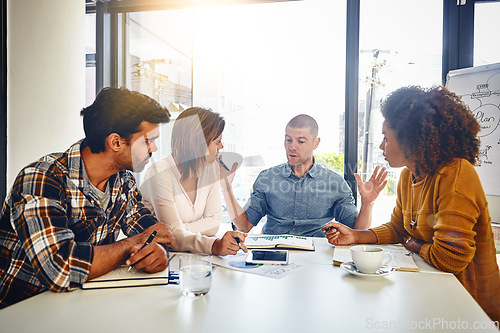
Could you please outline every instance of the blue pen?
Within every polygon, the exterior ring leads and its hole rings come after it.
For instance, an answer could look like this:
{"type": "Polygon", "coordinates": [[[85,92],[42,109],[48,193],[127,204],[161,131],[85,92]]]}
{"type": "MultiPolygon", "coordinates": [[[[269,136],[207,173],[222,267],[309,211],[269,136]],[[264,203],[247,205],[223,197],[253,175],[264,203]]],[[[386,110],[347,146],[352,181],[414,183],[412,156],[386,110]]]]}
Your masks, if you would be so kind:
{"type": "Polygon", "coordinates": [[[325,233],[332,230],[334,227],[332,226],[328,226],[330,227],[326,227],[324,231],[325,233]]]}
{"type": "MultiPolygon", "coordinates": [[[[157,233],[157,230],[154,230],[152,234],[150,235],[146,241],[142,246],[139,251],[141,250],[150,243],[152,242],[157,233]]],[[[129,272],[131,268],[134,267],[135,264],[129,266],[128,270],[129,272]]]]}

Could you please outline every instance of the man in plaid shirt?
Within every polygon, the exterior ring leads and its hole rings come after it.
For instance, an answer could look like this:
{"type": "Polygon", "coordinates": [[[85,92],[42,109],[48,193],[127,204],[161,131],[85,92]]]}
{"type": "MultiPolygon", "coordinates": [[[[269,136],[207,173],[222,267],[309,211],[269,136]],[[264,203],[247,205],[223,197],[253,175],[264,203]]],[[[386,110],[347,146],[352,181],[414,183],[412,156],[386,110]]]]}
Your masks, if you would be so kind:
{"type": "Polygon", "coordinates": [[[164,270],[168,264],[165,246],[173,245],[174,239],[167,225],[159,222],[143,205],[133,177],[127,170],[142,171],[157,147],[155,141],[159,132],[159,124],[168,122],[170,116],[167,109],[145,95],[122,88],[103,88],[92,105],[81,110],[86,138],[71,146],[66,152],[50,154],[24,168],[17,177],[9,195],[4,203],[0,220],[0,309],[46,290],[58,292],[73,290],[88,280],[104,274],[124,263],[152,273],[164,270]],[[148,237],[156,229],[157,234],[152,243],[140,249],[148,237]],[[121,229],[129,237],[116,241],[121,229]]]}

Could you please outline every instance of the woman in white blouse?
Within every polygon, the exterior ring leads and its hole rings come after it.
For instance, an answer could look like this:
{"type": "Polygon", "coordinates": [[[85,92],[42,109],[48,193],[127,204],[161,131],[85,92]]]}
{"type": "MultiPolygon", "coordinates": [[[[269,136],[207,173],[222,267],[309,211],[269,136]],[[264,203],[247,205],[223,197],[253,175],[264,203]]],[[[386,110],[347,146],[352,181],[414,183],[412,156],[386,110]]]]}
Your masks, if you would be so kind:
{"type": "Polygon", "coordinates": [[[236,231],[228,231],[221,239],[214,237],[218,230],[222,215],[222,208],[219,191],[219,181],[218,164],[216,160],[219,150],[223,148],[221,140],[225,122],[219,114],[208,109],[193,107],[182,112],[175,121],[172,131],[171,146],[171,154],[167,157],[154,163],[147,171],[140,189],[143,196],[144,205],[148,208],[157,216],[158,220],[169,225],[175,237],[176,243],[173,249],[177,251],[186,251],[222,255],[235,254],[241,248],[246,252],[246,248],[243,244],[246,234],[236,231]]]}

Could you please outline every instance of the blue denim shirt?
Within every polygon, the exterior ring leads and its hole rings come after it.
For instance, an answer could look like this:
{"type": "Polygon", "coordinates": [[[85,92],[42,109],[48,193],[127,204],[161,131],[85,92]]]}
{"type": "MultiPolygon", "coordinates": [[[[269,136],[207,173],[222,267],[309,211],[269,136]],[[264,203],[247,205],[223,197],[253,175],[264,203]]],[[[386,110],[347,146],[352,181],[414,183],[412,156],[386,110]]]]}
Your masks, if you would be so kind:
{"type": "Polygon", "coordinates": [[[350,188],[342,176],[316,163],[312,167],[305,175],[300,178],[294,173],[288,162],[262,171],[254,183],[252,195],[245,206],[246,217],[254,226],[267,214],[267,222],[262,230],[264,234],[291,234],[303,236],[325,237],[324,233],[320,229],[326,223],[334,219],[352,228],[358,214],[350,188]]]}

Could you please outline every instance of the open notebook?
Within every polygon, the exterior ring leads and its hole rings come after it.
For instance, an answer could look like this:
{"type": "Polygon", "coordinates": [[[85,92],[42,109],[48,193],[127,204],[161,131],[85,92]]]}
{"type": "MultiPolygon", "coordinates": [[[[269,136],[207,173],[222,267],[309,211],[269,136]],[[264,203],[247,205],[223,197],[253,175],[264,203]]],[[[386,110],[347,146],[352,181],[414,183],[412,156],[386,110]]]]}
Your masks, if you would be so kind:
{"type": "MultiPolygon", "coordinates": [[[[419,269],[413,258],[413,256],[408,253],[411,253],[400,244],[391,244],[381,245],[378,244],[374,245],[366,245],[371,246],[383,248],[385,251],[389,252],[393,255],[393,259],[391,261],[388,265],[389,265],[400,271],[409,271],[418,272],[419,269]]],[[[335,246],[334,251],[333,257],[333,261],[334,265],[339,265],[345,262],[352,262],[351,251],[351,246],[335,246]]]]}
{"type": "Polygon", "coordinates": [[[282,249],[294,249],[314,251],[315,250],[313,238],[291,235],[248,235],[245,240],[245,246],[250,249],[258,248],[267,249],[271,248],[282,249]]]}

